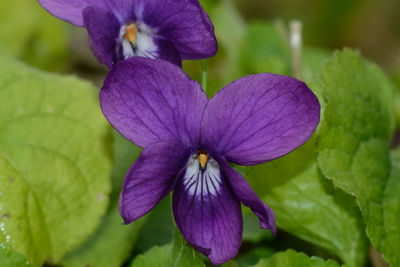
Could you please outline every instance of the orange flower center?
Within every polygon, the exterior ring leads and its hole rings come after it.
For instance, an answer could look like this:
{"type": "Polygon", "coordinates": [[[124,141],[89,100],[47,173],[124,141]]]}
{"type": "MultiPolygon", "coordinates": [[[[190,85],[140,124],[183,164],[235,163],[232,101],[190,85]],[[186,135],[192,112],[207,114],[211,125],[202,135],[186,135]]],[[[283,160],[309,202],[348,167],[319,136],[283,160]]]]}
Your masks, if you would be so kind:
{"type": "Polygon", "coordinates": [[[198,160],[202,169],[204,169],[208,160],[208,156],[207,152],[203,150],[199,150],[197,153],[198,160]]]}
{"type": "Polygon", "coordinates": [[[135,24],[133,23],[132,23],[128,25],[127,26],[125,30],[124,38],[128,40],[130,42],[134,44],[136,43],[137,33],[137,29],[135,24]]]}

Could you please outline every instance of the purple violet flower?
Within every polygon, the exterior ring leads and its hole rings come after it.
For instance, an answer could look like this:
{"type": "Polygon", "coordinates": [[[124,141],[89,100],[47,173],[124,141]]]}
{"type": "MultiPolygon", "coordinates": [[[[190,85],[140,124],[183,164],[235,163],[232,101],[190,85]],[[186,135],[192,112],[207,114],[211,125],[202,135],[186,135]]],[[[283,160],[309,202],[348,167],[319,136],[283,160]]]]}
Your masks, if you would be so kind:
{"type": "Polygon", "coordinates": [[[304,83],[290,77],[265,73],[244,77],[227,85],[209,100],[199,84],[191,79],[180,69],[174,65],[162,60],[156,61],[143,58],[134,58],[119,63],[109,74],[100,93],[100,99],[102,111],[111,124],[126,138],[143,148],[142,154],[132,166],[126,176],[120,197],[120,212],[126,224],[131,223],[153,209],[160,200],[173,190],[173,211],[176,224],[183,236],[194,248],[208,256],[214,264],[220,264],[236,256],[241,243],[242,233],[242,222],[241,203],[249,207],[260,220],[260,227],[276,232],[274,212],[257,197],[245,179],[230,166],[229,162],[241,165],[253,165],[263,163],[285,155],[307,141],[318,125],[320,114],[320,106],[316,97],[304,83]]]}
{"type": "Polygon", "coordinates": [[[154,59],[158,58],[167,60],[179,66],[182,59],[200,59],[214,56],[217,50],[217,45],[213,26],[208,16],[197,0],[37,0],[51,14],[75,25],[86,27],[90,38],[90,46],[98,60],[110,68],[119,61],[135,56],[146,57],[154,59]]]}

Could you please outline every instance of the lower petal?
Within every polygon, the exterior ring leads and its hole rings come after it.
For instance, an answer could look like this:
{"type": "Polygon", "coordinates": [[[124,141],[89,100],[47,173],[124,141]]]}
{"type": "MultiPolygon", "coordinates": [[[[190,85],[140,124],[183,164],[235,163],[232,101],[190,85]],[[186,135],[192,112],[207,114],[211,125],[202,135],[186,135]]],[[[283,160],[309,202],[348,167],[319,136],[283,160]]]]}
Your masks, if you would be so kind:
{"type": "Polygon", "coordinates": [[[171,190],[177,174],[184,164],[187,157],[186,148],[181,144],[177,142],[159,142],[145,148],[140,156],[131,168],[125,178],[120,198],[119,207],[120,212],[126,225],[141,217],[155,207],[161,199],[165,197],[171,190]]]}
{"type": "Polygon", "coordinates": [[[240,203],[231,191],[224,176],[222,176],[217,162],[209,161],[204,171],[199,171],[199,166],[190,166],[190,159],[185,174],[181,176],[174,187],[173,202],[173,210],[176,223],[180,231],[188,242],[198,250],[208,256],[212,263],[216,265],[224,263],[236,255],[240,247],[242,235],[242,216],[240,203]]]}
{"type": "Polygon", "coordinates": [[[270,229],[275,235],[276,229],[274,212],[263,202],[260,199],[255,193],[250,186],[247,181],[243,178],[241,174],[234,170],[225,159],[219,159],[220,164],[225,176],[227,177],[230,185],[233,191],[236,196],[244,205],[248,206],[259,219],[260,221],[260,227],[266,229],[270,229]]]}

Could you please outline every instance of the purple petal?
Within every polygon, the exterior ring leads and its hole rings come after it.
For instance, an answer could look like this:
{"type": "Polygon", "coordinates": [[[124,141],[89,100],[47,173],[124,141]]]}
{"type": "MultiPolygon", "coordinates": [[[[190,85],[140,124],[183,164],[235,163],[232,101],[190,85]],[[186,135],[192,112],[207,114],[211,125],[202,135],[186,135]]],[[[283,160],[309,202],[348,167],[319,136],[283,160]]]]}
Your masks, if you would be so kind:
{"type": "Polygon", "coordinates": [[[291,77],[264,73],[255,75],[247,76],[229,84],[218,92],[209,102],[206,108],[201,124],[202,147],[226,156],[229,161],[243,165],[252,165],[262,163],[285,155],[307,141],[311,136],[318,124],[320,115],[320,106],[316,97],[306,84],[291,77]]]}
{"type": "Polygon", "coordinates": [[[175,142],[161,142],[149,146],[144,149],[139,157],[130,169],[125,178],[120,197],[119,207],[120,213],[126,224],[128,224],[139,218],[154,208],[156,204],[170,192],[176,176],[188,157],[187,149],[181,143],[175,142]]]}
{"type": "Polygon", "coordinates": [[[201,116],[208,99],[198,83],[192,80],[178,67],[164,60],[154,60],[146,58],[136,57],[121,62],[114,67],[107,77],[100,93],[100,100],[102,111],[111,124],[126,138],[139,146],[143,147],[156,142],[168,140],[176,140],[192,147],[197,147],[199,142],[201,116]]]}
{"type": "Polygon", "coordinates": [[[175,220],[178,228],[187,241],[199,251],[207,255],[214,264],[217,265],[227,261],[236,255],[240,246],[242,234],[242,216],[240,203],[230,189],[225,177],[222,177],[218,163],[212,159],[209,160],[204,170],[201,169],[195,155],[188,160],[186,171],[184,171],[174,187],[173,200],[173,211],[175,220]]]}
{"type": "Polygon", "coordinates": [[[181,63],[181,58],[179,52],[171,42],[167,40],[161,39],[155,39],[155,42],[158,48],[158,55],[160,59],[163,59],[168,61],[180,67],[181,67],[182,61],[181,63]]]}
{"type": "Polygon", "coordinates": [[[38,0],[41,6],[54,16],[64,20],[73,24],[77,26],[84,26],[82,15],[83,10],[87,7],[91,5],[107,9],[107,0],[38,0]]]}
{"type": "Polygon", "coordinates": [[[214,56],[217,50],[217,44],[214,32],[214,28],[208,16],[201,6],[198,0],[166,0],[162,1],[152,0],[137,0],[136,5],[140,7],[141,12],[136,16],[152,28],[156,30],[157,34],[165,38],[174,44],[180,53],[182,59],[199,59],[214,56]]]}
{"type": "Polygon", "coordinates": [[[114,14],[101,8],[93,6],[88,6],[90,7],[85,8],[83,12],[84,23],[89,35],[90,41],[90,45],[94,54],[98,59],[101,63],[105,64],[109,68],[111,68],[115,59],[116,43],[119,33],[120,28],[120,24],[118,20],[114,15],[114,14]]]}
{"type": "Polygon", "coordinates": [[[248,206],[259,219],[260,221],[260,227],[266,229],[270,229],[275,235],[276,229],[274,212],[263,202],[259,198],[252,189],[246,180],[242,176],[242,175],[233,169],[226,160],[221,158],[219,160],[220,164],[225,176],[226,176],[233,191],[236,196],[244,205],[248,206]]]}

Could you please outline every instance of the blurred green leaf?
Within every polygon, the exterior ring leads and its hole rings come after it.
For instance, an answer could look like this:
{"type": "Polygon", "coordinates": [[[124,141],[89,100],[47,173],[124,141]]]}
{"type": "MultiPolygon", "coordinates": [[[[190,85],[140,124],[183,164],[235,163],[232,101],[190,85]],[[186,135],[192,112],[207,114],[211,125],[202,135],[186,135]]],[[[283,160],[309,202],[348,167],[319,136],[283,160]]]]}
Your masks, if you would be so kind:
{"type": "Polygon", "coordinates": [[[170,194],[161,201],[157,205],[147,216],[146,214],[147,219],[146,223],[143,227],[138,237],[136,249],[141,252],[146,251],[155,245],[161,246],[170,242],[173,238],[173,234],[175,226],[173,221],[172,212],[172,203],[170,194]]]}
{"type": "Polygon", "coordinates": [[[395,86],[394,99],[394,111],[395,115],[396,129],[400,129],[400,62],[399,62],[395,72],[393,73],[391,77],[395,86]]]}
{"type": "Polygon", "coordinates": [[[4,226],[0,232],[0,243],[9,248],[23,254],[31,263],[40,264],[47,260],[55,263],[68,251],[83,242],[87,236],[95,230],[107,206],[110,187],[108,178],[111,168],[111,154],[110,129],[99,108],[97,91],[89,84],[72,77],[65,77],[40,72],[14,60],[0,52],[0,202],[0,223],[4,226]]]}
{"type": "Polygon", "coordinates": [[[249,27],[245,37],[244,35],[243,42],[239,50],[240,56],[240,65],[243,73],[247,74],[251,74],[265,72],[288,75],[291,73],[291,57],[289,47],[282,38],[276,27],[272,23],[266,22],[254,22],[249,25],[249,27]]]}
{"type": "MultiPolygon", "coordinates": [[[[0,247],[0,266],[9,267],[29,267],[33,266],[23,255],[14,251],[8,251],[6,248],[0,247]]],[[[1,225],[0,228],[1,230],[1,225]]]]}
{"type": "Polygon", "coordinates": [[[114,164],[111,177],[113,186],[109,208],[106,215],[102,220],[101,225],[91,237],[77,249],[67,254],[62,261],[63,266],[70,267],[90,266],[103,267],[119,267],[128,257],[138,235],[147,217],[145,217],[128,225],[123,225],[123,221],[119,212],[118,207],[119,194],[121,190],[123,179],[136,158],[139,156],[141,149],[122,137],[119,133],[114,130],[113,133],[114,141],[113,145],[114,155],[114,164]]]}
{"type": "Polygon", "coordinates": [[[113,147],[114,163],[111,176],[112,188],[111,196],[112,201],[118,202],[119,197],[124,179],[128,171],[133,164],[135,160],[139,157],[142,149],[120,135],[117,131],[113,129],[113,147]]]}
{"type": "MultiPolygon", "coordinates": [[[[326,105],[323,92],[323,89],[319,80],[319,76],[321,75],[323,68],[324,63],[331,57],[331,53],[325,50],[321,49],[305,47],[303,51],[302,72],[302,80],[304,80],[318,98],[321,108],[321,114],[324,114],[325,106],[326,105]]],[[[319,129],[321,124],[320,123],[317,129],[319,129]]]]}
{"type": "Polygon", "coordinates": [[[262,240],[268,240],[275,239],[273,235],[270,231],[266,231],[266,230],[259,227],[259,219],[255,216],[254,215],[248,207],[242,206],[243,214],[243,236],[242,234],[243,241],[248,241],[254,243],[260,242],[262,240]]]}
{"type": "Polygon", "coordinates": [[[399,195],[391,190],[398,190],[398,175],[396,170],[391,169],[389,151],[389,144],[394,130],[394,117],[392,103],[392,87],[384,75],[378,67],[362,59],[358,53],[346,48],[344,51],[338,52],[326,63],[321,79],[321,83],[326,93],[327,104],[325,111],[325,118],[320,131],[319,148],[321,152],[318,157],[319,165],[324,175],[338,187],[355,197],[360,208],[367,227],[367,234],[373,244],[389,263],[394,266],[400,265],[400,258],[397,252],[400,247],[400,235],[398,227],[398,221],[400,217],[399,203],[399,195]]]}
{"type": "Polygon", "coordinates": [[[363,266],[366,256],[368,244],[364,232],[361,216],[357,207],[351,197],[342,192],[335,190],[331,183],[322,177],[317,168],[316,158],[317,154],[314,135],[306,144],[282,158],[257,166],[240,168],[256,193],[274,210],[278,227],[298,237],[329,250],[341,257],[343,261],[351,266],[363,266]]]}
{"type": "MultiPolygon", "coordinates": [[[[237,10],[231,0],[210,0],[200,2],[204,5],[210,1],[214,2],[205,6],[214,26],[218,44],[218,49],[217,53],[214,57],[207,59],[208,80],[207,93],[209,96],[213,96],[218,90],[230,82],[239,78],[244,75],[240,72],[239,59],[240,46],[247,29],[247,25],[241,15],[237,10]]],[[[183,61],[183,68],[187,74],[188,73],[191,78],[201,82],[201,61],[183,61]]]]}
{"type": "Polygon", "coordinates": [[[293,250],[287,250],[287,251],[274,254],[271,258],[259,260],[261,261],[253,267],[341,267],[338,263],[333,260],[324,261],[324,260],[318,257],[310,257],[305,254],[301,252],[297,252],[293,250]]]}
{"type": "Polygon", "coordinates": [[[50,15],[39,5],[37,1],[27,0],[14,0],[12,1],[0,1],[0,45],[4,46],[16,56],[34,66],[53,71],[56,69],[61,69],[65,64],[66,55],[68,48],[68,35],[67,30],[68,24],[50,15]]]}
{"type": "Polygon", "coordinates": [[[62,262],[63,266],[68,267],[83,267],[87,266],[106,267],[119,267],[129,256],[131,250],[135,243],[137,236],[143,225],[145,218],[142,218],[129,225],[122,225],[122,220],[119,212],[117,203],[115,203],[104,218],[101,225],[93,236],[92,236],[78,249],[68,254],[62,262]]]}
{"type": "MultiPolygon", "coordinates": [[[[308,83],[315,83],[319,82],[319,76],[322,71],[324,62],[325,62],[331,57],[331,52],[323,49],[317,48],[304,47],[303,52],[303,68],[302,79],[308,83]]],[[[318,98],[322,100],[322,96],[318,98]]]]}
{"type": "Polygon", "coordinates": [[[397,131],[399,128],[400,130],[400,93],[398,89],[397,89],[394,94],[394,107],[395,121],[397,131]]]}
{"type": "Polygon", "coordinates": [[[392,74],[391,77],[393,81],[399,90],[400,86],[400,63],[399,61],[396,67],[395,66],[395,70],[392,74]]]}
{"type": "Polygon", "coordinates": [[[231,50],[233,52],[237,50],[238,46],[241,42],[246,33],[247,29],[247,25],[243,17],[238,11],[235,6],[233,2],[229,0],[221,0],[211,8],[208,12],[215,27],[215,33],[218,39],[218,42],[227,49],[231,50]]]}

